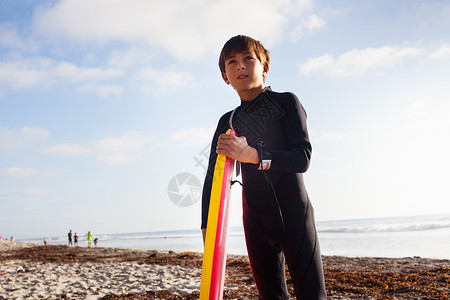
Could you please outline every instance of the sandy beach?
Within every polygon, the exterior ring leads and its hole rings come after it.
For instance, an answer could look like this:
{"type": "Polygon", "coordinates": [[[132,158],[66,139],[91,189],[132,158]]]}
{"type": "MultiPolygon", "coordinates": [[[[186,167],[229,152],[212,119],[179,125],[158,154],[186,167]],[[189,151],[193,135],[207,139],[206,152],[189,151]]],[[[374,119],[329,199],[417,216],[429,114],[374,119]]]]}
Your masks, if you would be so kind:
{"type": "MultiPolygon", "coordinates": [[[[8,241],[0,241],[0,299],[174,299],[198,299],[201,274],[202,257],[201,253],[105,248],[95,248],[59,246],[39,246],[8,241]]],[[[450,299],[450,261],[418,258],[353,258],[333,256],[324,256],[324,268],[329,299],[450,299]]],[[[247,256],[230,255],[227,261],[227,275],[225,285],[224,299],[258,299],[247,256]]],[[[293,294],[292,286],[289,291],[293,294]]]]}

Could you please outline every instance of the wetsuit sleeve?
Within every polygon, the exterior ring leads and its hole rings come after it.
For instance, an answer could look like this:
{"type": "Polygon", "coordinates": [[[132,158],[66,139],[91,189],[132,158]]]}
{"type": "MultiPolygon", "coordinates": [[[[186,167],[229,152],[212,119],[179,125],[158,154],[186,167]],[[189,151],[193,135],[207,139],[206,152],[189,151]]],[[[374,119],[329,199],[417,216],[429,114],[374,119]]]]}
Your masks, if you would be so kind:
{"type": "Polygon", "coordinates": [[[292,93],[288,93],[287,96],[288,97],[285,103],[285,114],[283,122],[285,135],[288,143],[288,150],[281,151],[273,150],[262,150],[262,159],[267,160],[271,160],[270,170],[286,172],[303,173],[308,170],[310,163],[312,148],[308,134],[306,122],[306,112],[296,96],[292,93]]]}
{"type": "Polygon", "coordinates": [[[202,198],[202,215],[201,228],[206,228],[208,216],[210,199],[214,170],[217,157],[216,148],[219,135],[226,132],[229,127],[228,122],[229,117],[231,112],[226,114],[220,119],[212,140],[209,158],[208,167],[205,178],[203,187],[202,198]]]}

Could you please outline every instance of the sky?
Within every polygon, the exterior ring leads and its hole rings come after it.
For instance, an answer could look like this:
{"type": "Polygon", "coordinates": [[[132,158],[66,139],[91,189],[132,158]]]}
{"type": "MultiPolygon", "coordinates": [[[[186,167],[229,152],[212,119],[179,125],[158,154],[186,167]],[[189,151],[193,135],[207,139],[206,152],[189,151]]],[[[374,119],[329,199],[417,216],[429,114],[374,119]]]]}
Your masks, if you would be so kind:
{"type": "MultiPolygon", "coordinates": [[[[227,40],[237,34],[249,35],[261,41],[271,54],[271,64],[266,84],[276,91],[295,93],[307,111],[309,132],[313,149],[312,162],[304,177],[317,221],[450,213],[448,186],[450,163],[450,6],[448,1],[379,0],[375,1],[271,0],[175,0],[171,1],[135,0],[0,0],[0,234],[17,238],[65,235],[69,229],[81,233],[120,233],[200,228],[201,204],[199,200],[211,138],[220,117],[240,104],[239,96],[221,78],[217,63],[220,50],[227,40]]],[[[241,226],[240,187],[232,186],[231,226],[241,226]]]]}

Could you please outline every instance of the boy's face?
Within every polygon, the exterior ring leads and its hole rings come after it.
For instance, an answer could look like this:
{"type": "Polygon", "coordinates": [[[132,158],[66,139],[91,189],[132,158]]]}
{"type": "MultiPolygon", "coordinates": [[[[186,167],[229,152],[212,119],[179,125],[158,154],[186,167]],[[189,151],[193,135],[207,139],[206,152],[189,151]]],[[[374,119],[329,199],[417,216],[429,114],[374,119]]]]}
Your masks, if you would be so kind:
{"type": "Polygon", "coordinates": [[[264,87],[264,78],[267,76],[269,68],[268,64],[262,65],[260,61],[254,53],[249,51],[238,53],[234,53],[225,59],[225,73],[222,73],[223,80],[228,84],[230,84],[237,92],[242,100],[252,100],[257,97],[264,87]]]}

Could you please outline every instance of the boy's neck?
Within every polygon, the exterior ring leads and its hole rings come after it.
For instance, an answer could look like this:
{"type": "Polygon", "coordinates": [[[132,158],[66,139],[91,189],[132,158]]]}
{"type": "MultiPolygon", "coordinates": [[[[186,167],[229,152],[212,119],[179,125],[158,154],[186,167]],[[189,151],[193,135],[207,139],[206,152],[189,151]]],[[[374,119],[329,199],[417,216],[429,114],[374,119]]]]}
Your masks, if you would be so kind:
{"type": "Polygon", "coordinates": [[[251,101],[255,99],[263,90],[265,88],[263,84],[262,86],[248,90],[242,91],[237,91],[237,92],[239,96],[242,101],[251,101]]]}

